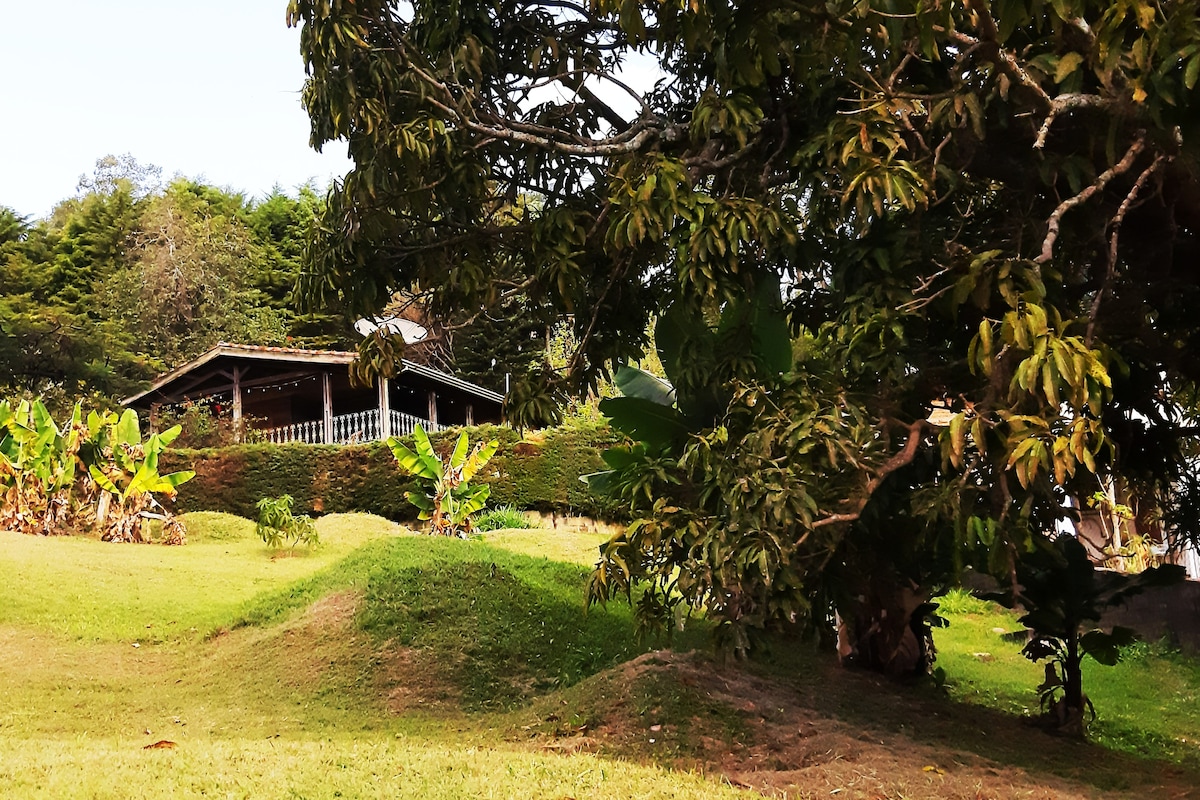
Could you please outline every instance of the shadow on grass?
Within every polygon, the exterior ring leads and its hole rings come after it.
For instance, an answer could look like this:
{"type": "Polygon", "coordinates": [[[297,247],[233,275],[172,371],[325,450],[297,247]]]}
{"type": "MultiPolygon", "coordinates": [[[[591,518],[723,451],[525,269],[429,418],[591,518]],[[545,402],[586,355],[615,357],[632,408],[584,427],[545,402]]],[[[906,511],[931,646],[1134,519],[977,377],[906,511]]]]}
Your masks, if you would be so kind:
{"type": "MultiPolygon", "coordinates": [[[[865,729],[890,733],[953,753],[973,754],[1002,768],[1013,767],[1032,773],[1047,773],[1105,791],[1129,791],[1168,786],[1184,792],[1165,796],[1189,796],[1187,787],[1200,785],[1200,759],[1192,758],[1181,763],[1149,757],[1141,758],[1096,744],[1050,734],[1026,718],[953,699],[932,685],[904,685],[876,675],[840,668],[831,654],[794,649],[759,667],[766,673],[789,684],[799,692],[799,702],[825,715],[865,729]]],[[[1156,742],[1154,749],[1161,753],[1176,750],[1166,742],[1156,742]]]]}

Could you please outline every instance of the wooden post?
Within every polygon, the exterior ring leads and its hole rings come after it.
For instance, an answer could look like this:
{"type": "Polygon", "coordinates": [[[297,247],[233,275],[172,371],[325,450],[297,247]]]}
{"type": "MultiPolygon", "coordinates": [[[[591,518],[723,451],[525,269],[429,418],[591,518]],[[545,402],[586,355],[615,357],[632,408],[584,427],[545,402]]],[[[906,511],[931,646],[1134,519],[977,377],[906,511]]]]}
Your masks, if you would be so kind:
{"type": "Polygon", "coordinates": [[[436,425],[438,422],[437,405],[437,397],[435,391],[431,390],[427,392],[428,404],[428,410],[427,417],[429,422],[436,425]]]}
{"type": "Polygon", "coordinates": [[[151,403],[150,407],[148,423],[149,425],[149,432],[151,435],[158,433],[157,427],[161,405],[160,403],[151,403]]]}
{"type": "Polygon", "coordinates": [[[465,424],[468,426],[474,426],[473,404],[467,402],[465,409],[465,424]]]}
{"type": "Polygon", "coordinates": [[[332,409],[332,385],[331,374],[327,371],[322,373],[323,426],[323,439],[325,444],[334,444],[333,410],[332,409]]]}
{"type": "Polygon", "coordinates": [[[241,386],[240,380],[242,373],[242,369],[234,366],[232,376],[232,418],[235,440],[241,443],[244,439],[242,428],[242,418],[243,414],[241,386]]]}
{"type": "Polygon", "coordinates": [[[391,435],[390,404],[390,387],[389,380],[385,377],[380,376],[378,380],[378,405],[380,416],[380,435],[381,439],[386,441],[391,435]]]}

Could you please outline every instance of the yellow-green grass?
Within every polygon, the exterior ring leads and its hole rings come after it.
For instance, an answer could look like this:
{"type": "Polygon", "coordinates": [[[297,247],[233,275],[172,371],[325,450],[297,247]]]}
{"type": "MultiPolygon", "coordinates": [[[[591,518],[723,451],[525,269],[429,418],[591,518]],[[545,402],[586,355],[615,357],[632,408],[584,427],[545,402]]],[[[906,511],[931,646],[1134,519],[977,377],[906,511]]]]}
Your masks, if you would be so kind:
{"type": "Polygon", "coordinates": [[[501,529],[483,534],[483,540],[498,547],[550,560],[578,564],[588,567],[594,566],[599,558],[599,548],[609,538],[607,534],[573,530],[561,532],[536,528],[532,529],[501,529]]]}
{"type": "MultiPolygon", "coordinates": [[[[398,529],[379,518],[333,516],[321,520],[322,549],[283,557],[265,550],[248,522],[223,515],[192,516],[191,544],[181,548],[0,535],[0,566],[19,578],[0,587],[0,797],[679,797],[745,797],[716,779],[581,753],[548,755],[533,746],[610,711],[621,671],[597,674],[647,649],[635,638],[630,611],[621,603],[583,614],[583,586],[604,534],[575,530],[494,531],[479,542],[394,535],[398,529]],[[89,591],[90,616],[63,625],[62,586],[89,591]],[[131,588],[130,571],[158,592],[145,596],[131,588]],[[142,750],[160,739],[176,743],[174,749],[142,750]],[[19,593],[29,599],[25,605],[9,603],[19,593]]],[[[1191,761],[1185,743],[1197,726],[1196,667],[1185,659],[1142,649],[1130,663],[1109,672],[1125,682],[1106,687],[1103,667],[1088,669],[1089,692],[1102,714],[1097,736],[1110,747],[1191,761]],[[1122,711],[1123,695],[1142,696],[1142,705],[1122,711]]],[[[950,600],[952,628],[938,631],[940,658],[954,696],[1010,711],[1032,707],[1041,669],[1019,657],[1019,643],[1005,642],[991,628],[1016,629],[1012,615],[959,596],[950,600]]],[[[693,708],[677,687],[652,685],[628,693],[629,712],[639,721],[642,705],[683,721],[698,713],[710,722],[705,734],[736,737],[740,716],[693,708]]],[[[859,702],[868,725],[878,725],[879,701],[858,682],[860,698],[841,698],[828,713],[852,719],[847,707],[859,702]]],[[[1038,771],[1037,744],[1022,740],[1012,761],[1038,771]]],[[[685,648],[705,645],[703,628],[676,644],[685,648]]],[[[640,761],[663,754],[616,749],[640,761]]],[[[921,702],[949,703],[909,690],[921,702]]],[[[686,756],[686,742],[663,742],[686,756]]]]}
{"type": "Polygon", "coordinates": [[[296,741],[233,738],[192,743],[174,750],[141,751],[140,742],[120,739],[16,742],[0,739],[0,784],[7,798],[212,798],[431,798],[674,798],[679,799],[755,797],[703,776],[579,754],[567,756],[539,754],[510,747],[463,747],[400,736],[296,741]]]}
{"type": "MultiPolygon", "coordinates": [[[[1084,660],[1084,690],[1095,707],[1098,719],[1089,727],[1089,737],[1106,746],[1131,753],[1159,757],[1200,765],[1200,663],[1153,642],[1127,649],[1118,665],[1109,668],[1089,659],[1084,660]]],[[[1027,660],[1019,653],[1024,642],[1006,640],[1002,633],[1023,631],[1012,611],[954,592],[943,605],[951,626],[935,633],[938,650],[938,663],[945,671],[954,697],[1007,712],[1025,715],[1038,713],[1039,705],[1036,688],[1044,678],[1044,665],[1027,660]]]]}
{"type": "Polygon", "coordinates": [[[182,547],[101,543],[85,537],[32,537],[0,531],[0,573],[8,577],[0,583],[0,624],[25,625],[89,640],[153,642],[208,634],[226,622],[241,605],[265,591],[288,584],[332,565],[368,541],[407,530],[379,517],[363,514],[331,515],[317,521],[322,546],[310,551],[306,547],[272,553],[254,534],[254,523],[231,515],[202,513],[183,516],[192,542],[182,547]]]}
{"type": "Polygon", "coordinates": [[[503,708],[553,688],[638,652],[628,610],[582,615],[583,565],[550,561],[543,554],[594,548],[596,540],[546,534],[509,543],[538,554],[532,558],[484,543],[389,536],[393,529],[365,518],[322,520],[323,548],[316,553],[276,559],[236,521],[224,516],[202,519],[185,548],[105,545],[91,540],[1,538],[0,559],[11,565],[40,547],[44,560],[22,573],[22,590],[37,601],[0,624],[0,795],[6,798],[211,797],[632,797],[696,798],[747,796],[712,778],[584,754],[550,755],[508,741],[507,716],[463,711],[493,707],[481,692],[495,691],[503,708]],[[121,579],[133,566],[169,600],[187,600],[178,617],[210,635],[146,639],[135,623],[161,612],[121,579]],[[68,626],[57,621],[54,594],[64,584],[88,589],[96,623],[68,626]],[[205,579],[224,557],[223,580],[205,579]],[[176,745],[168,749],[142,749],[163,739],[176,745]],[[406,668],[405,652],[426,654],[406,668]]]}

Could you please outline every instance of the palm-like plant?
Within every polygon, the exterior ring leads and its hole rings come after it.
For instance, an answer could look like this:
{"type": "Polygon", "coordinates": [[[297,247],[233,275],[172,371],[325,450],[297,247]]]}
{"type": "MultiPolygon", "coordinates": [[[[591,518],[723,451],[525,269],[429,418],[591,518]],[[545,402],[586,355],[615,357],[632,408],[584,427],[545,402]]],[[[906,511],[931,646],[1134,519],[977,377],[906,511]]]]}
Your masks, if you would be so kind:
{"type": "Polygon", "coordinates": [[[426,485],[426,492],[406,492],[407,499],[419,509],[419,519],[431,521],[431,533],[464,538],[471,532],[471,516],[485,507],[490,491],[488,485],[472,485],[470,481],[494,455],[498,447],[498,441],[480,442],[471,449],[466,431],[460,435],[448,460],[444,462],[437,454],[428,436],[421,426],[416,426],[413,434],[415,451],[402,444],[396,437],[390,437],[387,443],[402,469],[426,485]]]}
{"type": "Polygon", "coordinates": [[[1107,631],[1098,627],[1105,611],[1150,588],[1168,585],[1184,579],[1184,569],[1176,565],[1161,565],[1133,575],[1095,568],[1082,543],[1067,534],[1050,541],[1042,541],[1016,565],[1018,585],[1013,592],[999,592],[988,596],[1011,607],[1021,607],[1026,611],[1019,621],[1033,633],[1021,652],[1032,661],[1046,661],[1046,681],[1038,688],[1047,722],[1062,731],[1082,737],[1086,726],[1086,713],[1095,711],[1083,690],[1082,664],[1086,655],[1103,665],[1113,666],[1120,658],[1122,648],[1137,639],[1134,630],[1116,626],[1107,631]]]}
{"type": "MultiPolygon", "coordinates": [[[[85,457],[90,475],[102,492],[100,509],[97,513],[97,523],[106,541],[144,541],[141,531],[143,519],[150,517],[158,518],[169,524],[172,520],[154,497],[155,492],[174,498],[177,486],[195,476],[193,471],[181,471],[164,475],[158,471],[158,457],[181,432],[181,426],[175,426],[159,434],[153,434],[143,443],[136,413],[128,409],[119,417],[111,411],[101,415],[93,411],[88,416],[87,425],[89,437],[85,444],[85,457]],[[115,501],[116,506],[111,513],[108,506],[115,501]],[[150,508],[159,508],[161,513],[152,512],[150,508]]],[[[172,538],[179,538],[179,528],[172,526],[172,538]]]]}
{"type": "Polygon", "coordinates": [[[0,402],[0,527],[31,533],[47,534],[56,531],[71,513],[71,490],[74,482],[82,431],[80,405],[75,405],[71,419],[60,429],[55,423],[41,400],[33,402],[23,401],[14,409],[7,401],[0,402]]]}

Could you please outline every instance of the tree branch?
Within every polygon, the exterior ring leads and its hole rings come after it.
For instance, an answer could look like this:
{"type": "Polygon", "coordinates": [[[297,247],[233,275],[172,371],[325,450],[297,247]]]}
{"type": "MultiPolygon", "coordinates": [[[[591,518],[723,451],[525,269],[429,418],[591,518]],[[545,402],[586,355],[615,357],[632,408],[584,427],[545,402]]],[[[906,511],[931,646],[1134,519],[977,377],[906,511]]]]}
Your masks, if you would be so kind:
{"type": "Polygon", "coordinates": [[[866,485],[864,495],[855,501],[855,511],[831,515],[811,523],[809,531],[802,536],[798,543],[802,543],[812,530],[830,525],[857,520],[868,503],[872,495],[889,475],[912,462],[916,456],[923,430],[929,423],[924,419],[919,419],[907,426],[908,434],[904,447],[883,464],[866,485]]]}
{"type": "MultiPolygon", "coordinates": [[[[430,95],[423,99],[467,129],[488,137],[530,145],[564,154],[589,158],[597,158],[637,152],[663,132],[648,125],[651,121],[645,119],[614,137],[591,141],[587,144],[573,144],[549,138],[553,134],[562,134],[555,129],[546,129],[544,133],[535,134],[524,130],[519,130],[506,119],[501,123],[490,125],[475,120],[458,107],[453,93],[447,85],[411,62],[407,66],[441,95],[441,99],[430,95]]],[[[534,127],[527,124],[520,124],[524,128],[534,127]]]]}
{"type": "Polygon", "coordinates": [[[1075,94],[1069,93],[1056,96],[1052,99],[1050,109],[1040,129],[1033,145],[1034,149],[1043,149],[1051,127],[1058,114],[1063,112],[1081,108],[1110,108],[1114,103],[1113,99],[1089,94],[1075,94]]]}
{"type": "Polygon", "coordinates": [[[1127,213],[1132,206],[1141,190],[1150,178],[1168,158],[1163,154],[1159,154],[1149,168],[1143,171],[1121,204],[1112,221],[1112,232],[1109,242],[1108,264],[1106,276],[1090,307],[1088,324],[1085,336],[1085,344],[1090,348],[1093,338],[1095,325],[1101,303],[1105,294],[1110,292],[1115,279],[1120,229],[1127,213]]]}
{"type": "Polygon", "coordinates": [[[966,5],[976,16],[980,34],[978,38],[956,31],[948,31],[950,38],[957,43],[973,47],[985,42],[995,49],[995,57],[990,60],[1011,79],[1029,88],[1048,107],[1052,105],[1052,99],[1036,80],[1027,72],[1014,55],[1005,50],[999,42],[999,31],[986,0],[967,0],[966,5]]]}
{"type": "Polygon", "coordinates": [[[1112,179],[1128,171],[1145,146],[1144,131],[1139,131],[1137,136],[1121,160],[1115,165],[1099,175],[1093,183],[1078,194],[1060,203],[1047,221],[1047,233],[1043,242],[1040,255],[1033,260],[1040,265],[1052,260],[1054,244],[1058,236],[1062,217],[1071,209],[1085,202],[1104,189],[1112,179]]]}

